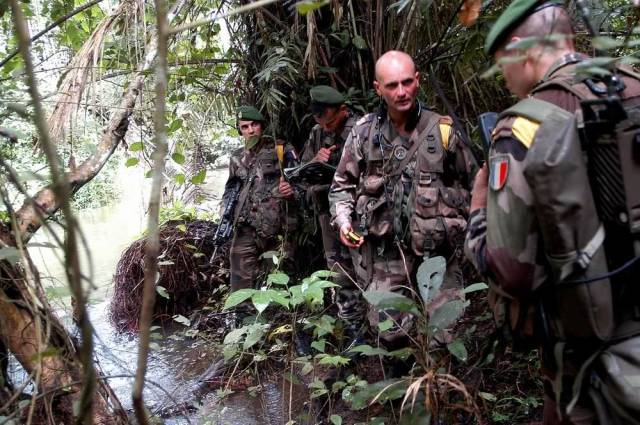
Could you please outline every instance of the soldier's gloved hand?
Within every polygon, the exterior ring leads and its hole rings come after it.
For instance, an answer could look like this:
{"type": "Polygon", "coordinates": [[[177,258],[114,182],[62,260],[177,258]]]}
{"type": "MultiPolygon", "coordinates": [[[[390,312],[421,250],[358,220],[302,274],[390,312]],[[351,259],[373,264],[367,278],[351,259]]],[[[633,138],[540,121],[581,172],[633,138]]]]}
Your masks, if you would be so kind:
{"type": "Polygon", "coordinates": [[[345,224],[340,227],[340,239],[342,243],[346,246],[350,248],[357,248],[363,244],[364,242],[364,238],[362,238],[356,243],[352,242],[346,235],[350,232],[354,232],[353,231],[351,224],[345,224]]]}
{"type": "Polygon", "coordinates": [[[470,213],[478,209],[485,208],[487,207],[488,181],[488,174],[487,164],[485,163],[483,167],[478,171],[475,177],[474,184],[472,191],[472,195],[470,209],[470,213]]]}
{"type": "Polygon", "coordinates": [[[327,163],[329,159],[332,152],[337,149],[337,145],[333,145],[328,148],[322,147],[317,153],[314,158],[316,161],[323,162],[327,163]]]}
{"type": "Polygon", "coordinates": [[[294,191],[291,185],[282,177],[280,178],[279,187],[279,191],[282,196],[286,198],[287,198],[291,197],[294,193],[294,191]]]}

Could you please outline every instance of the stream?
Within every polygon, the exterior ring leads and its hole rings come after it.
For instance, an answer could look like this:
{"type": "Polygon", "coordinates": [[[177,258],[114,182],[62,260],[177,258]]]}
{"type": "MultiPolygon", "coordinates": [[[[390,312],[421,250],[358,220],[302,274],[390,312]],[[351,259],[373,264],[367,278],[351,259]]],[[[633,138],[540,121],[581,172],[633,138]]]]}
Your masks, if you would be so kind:
{"type": "MultiPolygon", "coordinates": [[[[138,339],[136,335],[117,334],[109,322],[108,309],[116,265],[124,249],[142,234],[146,226],[145,210],[150,180],[143,178],[143,171],[127,168],[118,173],[118,185],[123,195],[114,205],[97,209],[78,212],[78,218],[84,239],[81,260],[83,273],[91,279],[89,315],[94,328],[95,357],[104,374],[111,377],[109,383],[126,409],[132,409],[131,397],[137,361],[138,339]]],[[[207,346],[203,340],[178,337],[181,325],[177,324],[174,332],[168,331],[151,346],[144,397],[146,405],[153,411],[163,411],[165,424],[181,424],[194,423],[240,425],[267,424],[284,424],[288,419],[283,416],[290,399],[281,382],[264,383],[262,392],[255,397],[243,392],[228,395],[223,401],[213,392],[197,402],[194,392],[199,384],[198,379],[219,355],[207,346]]],[[[45,292],[55,310],[72,334],[78,333],[71,320],[69,291],[63,266],[62,250],[49,245],[55,244],[53,233],[62,236],[60,227],[52,224],[49,229],[41,228],[31,242],[30,254],[40,273],[45,292]]],[[[206,209],[214,210],[221,196],[227,173],[226,169],[210,170],[203,188],[207,196],[206,209]]],[[[12,381],[18,384],[26,379],[25,373],[14,359],[9,370],[12,381]]]]}

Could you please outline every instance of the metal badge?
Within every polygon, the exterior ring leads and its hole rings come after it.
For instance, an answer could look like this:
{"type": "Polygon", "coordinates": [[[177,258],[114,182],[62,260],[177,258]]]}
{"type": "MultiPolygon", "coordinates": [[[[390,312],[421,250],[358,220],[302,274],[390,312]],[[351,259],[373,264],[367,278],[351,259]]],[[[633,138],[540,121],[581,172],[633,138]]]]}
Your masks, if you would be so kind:
{"type": "Polygon", "coordinates": [[[399,161],[401,161],[405,159],[407,155],[407,151],[405,147],[401,146],[396,146],[394,150],[394,154],[395,158],[399,161]]]}

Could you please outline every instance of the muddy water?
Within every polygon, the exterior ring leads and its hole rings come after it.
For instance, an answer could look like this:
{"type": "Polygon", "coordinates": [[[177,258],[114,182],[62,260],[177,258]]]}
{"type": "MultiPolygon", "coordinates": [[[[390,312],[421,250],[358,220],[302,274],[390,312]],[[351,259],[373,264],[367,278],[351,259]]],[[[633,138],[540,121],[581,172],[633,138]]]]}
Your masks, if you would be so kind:
{"type": "MultiPolygon", "coordinates": [[[[81,258],[83,272],[92,283],[89,314],[95,330],[95,350],[99,365],[125,408],[131,409],[131,392],[136,368],[138,339],[134,336],[116,334],[110,324],[107,316],[110,295],[117,262],[123,250],[144,232],[146,225],[145,211],[150,180],[145,180],[140,171],[125,168],[119,175],[119,185],[122,189],[121,200],[114,205],[78,214],[84,241],[81,258]]],[[[215,394],[210,394],[198,401],[193,391],[199,386],[198,378],[218,356],[201,340],[179,338],[180,332],[168,332],[157,341],[150,355],[147,376],[149,382],[145,389],[145,401],[152,411],[172,412],[164,417],[166,424],[200,423],[240,425],[287,423],[283,406],[288,406],[289,396],[281,388],[283,383],[267,383],[260,394],[253,398],[245,393],[232,394],[221,401],[215,394]]],[[[76,332],[70,320],[69,294],[63,267],[62,251],[58,247],[30,247],[30,252],[41,274],[49,299],[71,331],[76,332]]],[[[204,207],[215,212],[227,175],[226,169],[210,170],[204,188],[208,201],[204,207]]],[[[56,244],[53,235],[63,236],[62,228],[52,225],[50,229],[42,229],[31,241],[37,244],[56,244]]],[[[14,363],[12,367],[13,380],[17,383],[26,377],[14,363]]]]}

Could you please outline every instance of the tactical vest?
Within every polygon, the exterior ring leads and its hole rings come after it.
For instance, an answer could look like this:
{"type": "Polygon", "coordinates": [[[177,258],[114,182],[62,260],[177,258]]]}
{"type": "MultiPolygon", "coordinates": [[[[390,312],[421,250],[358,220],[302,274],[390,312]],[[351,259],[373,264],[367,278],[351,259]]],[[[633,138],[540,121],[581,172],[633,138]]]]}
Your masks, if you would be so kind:
{"type": "MultiPolygon", "coordinates": [[[[605,157],[599,159],[586,153],[585,139],[578,136],[582,121],[581,110],[574,115],[550,103],[529,97],[503,112],[500,117],[522,117],[538,124],[528,143],[529,149],[524,161],[524,175],[533,193],[543,252],[551,274],[544,285],[536,289],[540,301],[537,307],[538,322],[543,321],[543,337],[556,341],[605,341],[626,336],[620,333],[638,333],[638,327],[621,329],[619,324],[629,319],[629,311],[638,306],[637,290],[631,291],[633,301],[624,300],[626,290],[637,280],[637,276],[616,286],[611,282],[616,278],[610,275],[612,257],[605,250],[607,240],[615,246],[616,238],[606,234],[602,211],[613,205],[616,200],[598,198],[593,190],[593,163],[606,162],[597,185],[619,185],[622,180],[617,150],[604,152],[605,157]]],[[[553,87],[573,93],[581,101],[589,101],[598,98],[597,90],[602,84],[584,79],[577,79],[569,72],[562,72],[535,88],[534,93],[553,87]]],[[[628,89],[621,93],[622,102],[630,116],[617,126],[631,135],[633,140],[640,127],[640,114],[632,111],[639,104],[640,76],[626,70],[620,70],[628,89]]],[[[639,210],[640,158],[639,152],[632,172],[637,178],[632,196],[639,210]]],[[[628,141],[611,139],[610,144],[624,150],[620,155],[633,158],[633,148],[628,141]]],[[[494,133],[494,139],[499,138],[502,130],[499,126],[494,133]]],[[[518,324],[525,327],[523,320],[511,321],[511,325],[518,324]]],[[[636,229],[636,242],[640,243],[640,229],[636,229]]],[[[501,298],[494,291],[493,300],[501,298]]],[[[519,311],[521,316],[532,312],[519,311]]],[[[635,219],[640,223],[640,213],[635,219]]],[[[633,222],[629,228],[633,232],[633,222]]]]}
{"type": "Polygon", "coordinates": [[[363,148],[365,152],[366,166],[362,182],[358,189],[355,209],[360,232],[378,237],[392,237],[410,247],[413,253],[420,256],[429,255],[447,243],[455,248],[462,244],[466,227],[465,215],[469,196],[467,190],[445,186],[443,180],[445,154],[450,142],[451,119],[423,109],[417,124],[409,140],[386,141],[380,130],[380,118],[373,113],[363,119],[369,124],[356,126],[359,137],[365,141],[363,148]]]}
{"type": "Polygon", "coordinates": [[[258,236],[266,238],[273,237],[286,231],[294,231],[297,225],[296,209],[281,196],[278,188],[281,174],[280,165],[276,149],[272,142],[258,148],[256,155],[248,166],[245,182],[239,200],[237,211],[237,222],[246,224],[255,228],[258,236]]]}

